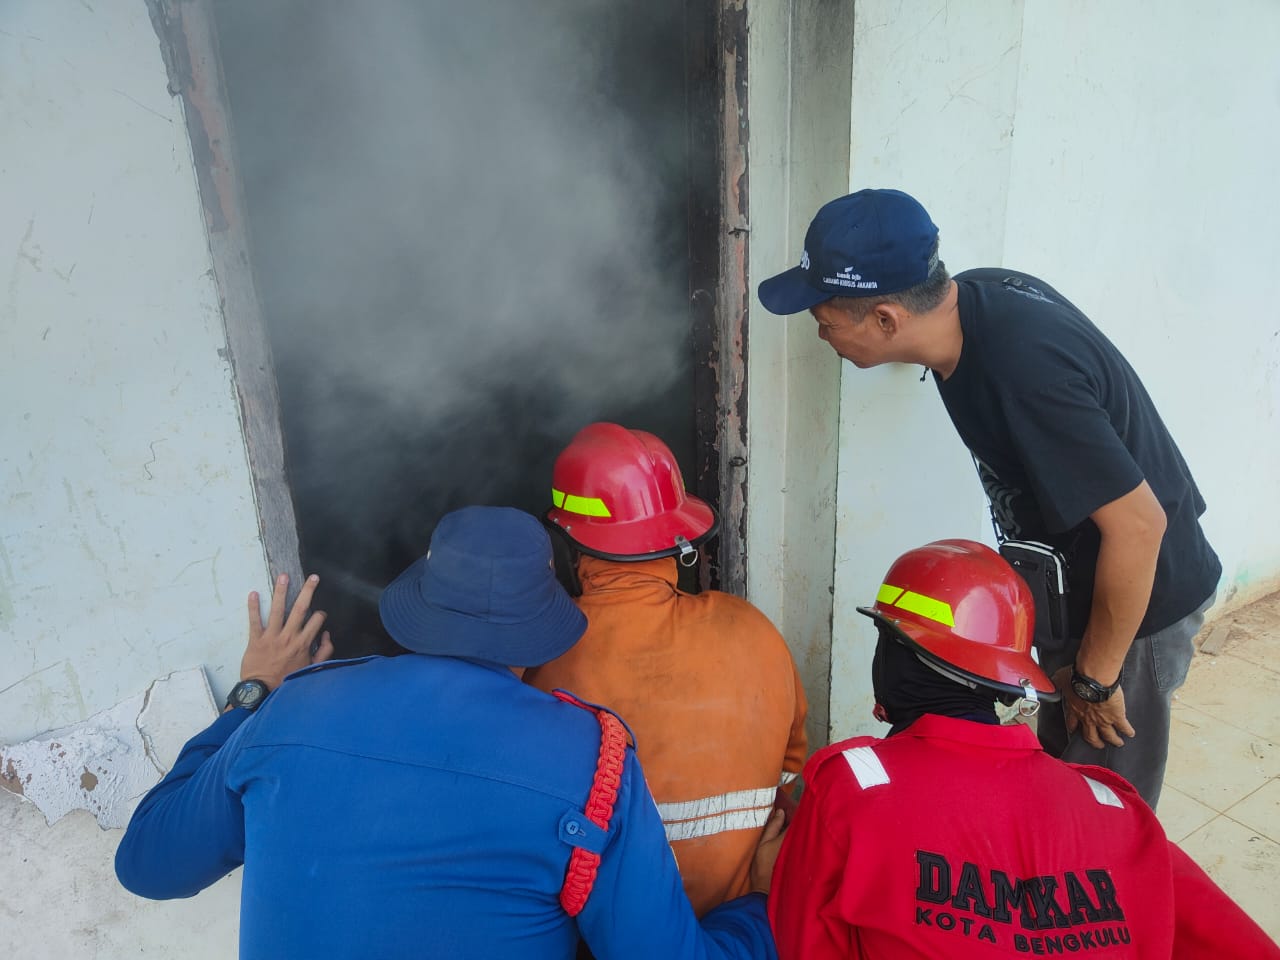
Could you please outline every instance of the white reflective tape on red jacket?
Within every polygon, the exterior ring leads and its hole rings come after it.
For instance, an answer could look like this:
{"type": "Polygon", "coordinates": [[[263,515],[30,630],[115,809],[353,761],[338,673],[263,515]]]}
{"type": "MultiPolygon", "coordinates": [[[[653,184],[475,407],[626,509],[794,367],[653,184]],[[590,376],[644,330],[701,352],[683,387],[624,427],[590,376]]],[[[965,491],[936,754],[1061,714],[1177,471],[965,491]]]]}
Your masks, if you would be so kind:
{"type": "Polygon", "coordinates": [[[729,831],[762,828],[774,806],[777,787],[771,787],[736,791],[694,800],[662,803],[657,804],[669,842],[707,836],[729,831]]]}
{"type": "Polygon", "coordinates": [[[1123,809],[1123,803],[1116,793],[1108,786],[1087,776],[1082,775],[1099,804],[1112,806],[1123,809]]]}
{"type": "Polygon", "coordinates": [[[881,762],[871,747],[856,747],[843,750],[843,755],[862,789],[890,783],[890,779],[881,762]]]}

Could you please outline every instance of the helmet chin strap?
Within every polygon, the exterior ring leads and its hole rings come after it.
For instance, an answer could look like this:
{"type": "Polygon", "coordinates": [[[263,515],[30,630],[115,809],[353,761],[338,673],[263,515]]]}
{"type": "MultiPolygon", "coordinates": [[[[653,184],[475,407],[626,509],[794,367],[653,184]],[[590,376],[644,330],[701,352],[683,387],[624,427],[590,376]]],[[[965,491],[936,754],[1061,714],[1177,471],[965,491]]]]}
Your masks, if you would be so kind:
{"type": "Polygon", "coordinates": [[[1017,708],[1018,714],[1025,718],[1033,717],[1040,709],[1040,702],[1037,692],[1028,678],[1021,678],[1019,683],[1023,690],[1023,697],[1018,701],[1017,708]]]}
{"type": "MultiPolygon", "coordinates": [[[[1040,700],[1037,692],[1029,679],[1021,678],[1018,683],[1024,693],[1017,703],[1017,711],[1020,717],[1029,718],[1035,715],[1040,707],[1040,700]]],[[[962,684],[971,689],[978,689],[978,684],[950,670],[943,665],[917,655],[919,661],[937,673],[949,679],[962,684]]]]}
{"type": "Polygon", "coordinates": [[[978,684],[971,680],[957,673],[952,671],[941,664],[932,661],[921,656],[917,655],[918,660],[930,669],[948,679],[961,684],[970,689],[978,689],[978,684]]]}
{"type": "Polygon", "coordinates": [[[698,558],[698,552],[684,536],[677,536],[674,541],[679,550],[678,559],[680,565],[687,568],[696,565],[698,558]]]}

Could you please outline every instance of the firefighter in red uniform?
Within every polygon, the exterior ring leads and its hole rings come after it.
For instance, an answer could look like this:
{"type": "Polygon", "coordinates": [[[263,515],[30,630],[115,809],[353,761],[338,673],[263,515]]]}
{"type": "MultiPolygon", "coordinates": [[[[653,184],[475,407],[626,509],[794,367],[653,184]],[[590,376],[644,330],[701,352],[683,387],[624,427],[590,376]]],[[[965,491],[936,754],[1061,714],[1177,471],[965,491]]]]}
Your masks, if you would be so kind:
{"type": "Polygon", "coordinates": [[[525,672],[525,681],[544,690],[562,688],[616,711],[633,730],[639,757],[660,812],[689,897],[698,915],[749,890],[749,871],[755,848],[782,786],[789,789],[804,762],[806,701],[789,649],[770,621],[746,600],[716,590],[690,594],[677,589],[678,563],[691,564],[697,557],[696,546],[716,532],[717,516],[708,504],[686,493],[681,473],[669,448],[654,435],[605,422],[584,427],[557,459],[553,473],[553,505],[547,518],[578,552],[577,571],[583,593],[577,600],[588,621],[587,633],[573,649],[556,660],[525,672]]]}
{"type": "Polygon", "coordinates": [[[860,608],[880,630],[872,671],[879,718],[893,724],[888,738],[857,737],[817,752],[805,768],[805,790],[776,864],[769,910],[781,960],[848,958],[983,958],[1085,954],[1102,958],[1277,958],[1280,950],[1164,833],[1154,814],[1125,779],[1103,768],[1064,763],[1045,754],[1028,725],[1000,725],[993,704],[999,700],[1030,716],[1041,700],[1057,699],[1051,683],[1031,657],[1032,603],[1026,584],[996,552],[969,540],[944,540],[906,553],[890,569],[872,608],[860,608]]]}

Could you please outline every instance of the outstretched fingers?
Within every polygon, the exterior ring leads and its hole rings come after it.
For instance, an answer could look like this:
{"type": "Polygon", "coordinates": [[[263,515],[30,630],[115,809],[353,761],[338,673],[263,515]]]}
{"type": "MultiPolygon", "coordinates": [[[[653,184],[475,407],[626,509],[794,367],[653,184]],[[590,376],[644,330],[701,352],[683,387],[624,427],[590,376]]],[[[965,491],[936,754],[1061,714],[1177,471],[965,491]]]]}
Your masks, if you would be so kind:
{"type": "Polygon", "coordinates": [[[282,573],[277,576],[273,590],[272,598],[267,620],[266,629],[276,633],[280,630],[284,621],[284,613],[287,600],[287,592],[289,581],[288,575],[282,573]]]}
{"type": "Polygon", "coordinates": [[[320,635],[319,642],[315,647],[315,651],[311,656],[311,664],[320,663],[331,659],[334,655],[335,651],[329,631],[325,631],[320,635]]]}
{"type": "Polygon", "coordinates": [[[261,615],[260,596],[256,590],[248,593],[248,619],[250,644],[259,639],[264,631],[264,626],[261,615]]]}
{"type": "MultiPolygon", "coordinates": [[[[313,596],[318,585],[319,579],[318,575],[312,574],[306,578],[302,587],[290,611],[289,618],[283,629],[290,633],[294,633],[310,628],[310,622],[307,618],[313,596]],[[302,626],[306,621],[306,627],[302,626]]],[[[287,587],[288,579],[287,575],[282,575],[282,579],[287,587]]]]}
{"type": "Polygon", "coordinates": [[[241,662],[241,679],[260,679],[273,689],[290,673],[331,657],[333,653],[333,646],[328,634],[321,632],[327,616],[323,611],[311,611],[311,604],[320,579],[313,574],[307,578],[292,605],[286,612],[289,576],[281,573],[275,580],[270,608],[265,624],[261,618],[258,593],[251,592],[248,599],[249,617],[249,641],[241,662]]]}

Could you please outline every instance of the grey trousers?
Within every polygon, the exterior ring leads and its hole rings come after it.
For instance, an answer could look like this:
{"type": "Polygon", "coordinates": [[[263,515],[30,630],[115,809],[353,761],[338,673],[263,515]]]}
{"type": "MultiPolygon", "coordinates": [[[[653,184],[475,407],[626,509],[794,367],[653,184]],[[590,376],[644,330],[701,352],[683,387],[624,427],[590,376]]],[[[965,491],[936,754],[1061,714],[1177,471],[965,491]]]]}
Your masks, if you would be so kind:
{"type": "MultiPolygon", "coordinates": [[[[1127,718],[1137,733],[1121,747],[1106,745],[1101,749],[1090,747],[1079,733],[1067,736],[1063,710],[1051,703],[1037,715],[1037,733],[1046,752],[1069,762],[1103,766],[1121,775],[1131,783],[1154,810],[1161,792],[1167,760],[1171,725],[1171,698],[1184,681],[1195,651],[1193,640],[1203,624],[1204,615],[1216,599],[1216,591],[1195,612],[1166,628],[1148,636],[1135,639],[1125,659],[1121,675],[1127,718]]],[[[1080,641],[1076,639],[1058,649],[1040,649],[1041,666],[1051,675],[1061,667],[1073,664],[1080,641]]]]}

